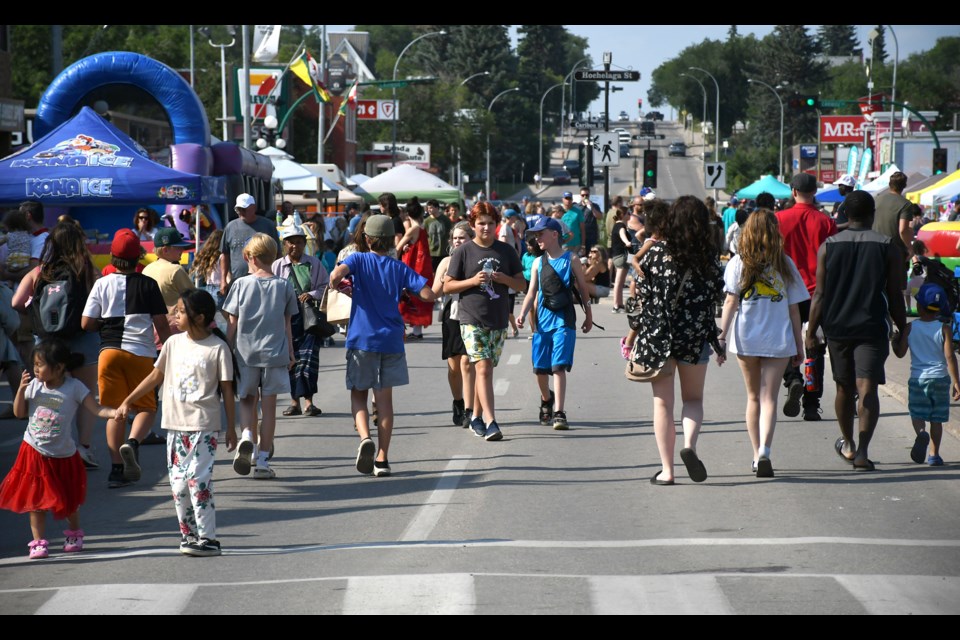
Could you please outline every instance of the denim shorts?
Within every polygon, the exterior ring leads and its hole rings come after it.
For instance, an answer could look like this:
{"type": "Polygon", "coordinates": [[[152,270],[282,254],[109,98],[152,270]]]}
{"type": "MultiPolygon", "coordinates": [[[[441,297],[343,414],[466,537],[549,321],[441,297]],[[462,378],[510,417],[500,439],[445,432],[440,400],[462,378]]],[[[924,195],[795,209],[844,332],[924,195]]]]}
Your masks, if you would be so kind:
{"type": "Polygon", "coordinates": [[[705,342],[701,350],[699,358],[696,363],[690,363],[679,360],[677,360],[678,364],[681,365],[690,366],[703,365],[708,363],[712,352],[712,349],[709,342],[705,342]]]}

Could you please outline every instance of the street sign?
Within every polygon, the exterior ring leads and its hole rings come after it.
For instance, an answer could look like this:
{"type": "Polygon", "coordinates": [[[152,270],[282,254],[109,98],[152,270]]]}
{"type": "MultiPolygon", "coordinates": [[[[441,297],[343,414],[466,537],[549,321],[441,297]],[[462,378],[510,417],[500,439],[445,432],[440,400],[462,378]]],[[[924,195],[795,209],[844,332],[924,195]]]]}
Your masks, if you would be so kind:
{"type": "Polygon", "coordinates": [[[579,81],[608,81],[615,82],[640,81],[640,72],[632,70],[576,70],[574,78],[579,81]]]}
{"type": "Polygon", "coordinates": [[[631,139],[638,140],[660,140],[665,139],[665,134],[634,134],[631,139]]]}
{"type": "MultiPolygon", "coordinates": [[[[408,164],[412,164],[420,168],[429,168],[431,161],[431,145],[426,143],[409,143],[399,142],[395,145],[398,153],[405,154],[407,158],[403,163],[408,164]]],[[[383,152],[392,152],[393,146],[390,142],[375,142],[372,146],[372,151],[383,152]]]]}
{"type": "Polygon", "coordinates": [[[819,103],[821,107],[830,108],[841,108],[846,106],[854,101],[838,100],[820,100],[819,103]]]}
{"type": "Polygon", "coordinates": [[[392,118],[386,114],[393,114],[393,102],[390,100],[358,100],[355,113],[358,120],[392,120],[392,118]]]}
{"type": "Polygon", "coordinates": [[[720,189],[722,190],[726,188],[726,173],[725,162],[705,163],[705,189],[720,189]]]}
{"type": "Polygon", "coordinates": [[[576,121],[572,123],[573,127],[578,130],[595,130],[602,129],[604,125],[600,122],[576,121]]]}
{"type": "Polygon", "coordinates": [[[619,166],[620,162],[619,149],[619,137],[617,133],[613,132],[598,132],[592,138],[593,167],[614,167],[619,166]]]}

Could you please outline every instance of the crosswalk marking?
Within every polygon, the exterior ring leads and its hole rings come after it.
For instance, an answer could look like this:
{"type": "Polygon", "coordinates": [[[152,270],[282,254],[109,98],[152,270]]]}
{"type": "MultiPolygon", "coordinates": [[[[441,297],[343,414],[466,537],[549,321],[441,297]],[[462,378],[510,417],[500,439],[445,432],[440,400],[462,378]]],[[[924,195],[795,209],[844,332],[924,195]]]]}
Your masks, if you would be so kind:
{"type": "Polygon", "coordinates": [[[474,579],[470,574],[415,575],[362,577],[349,578],[342,613],[346,615],[432,615],[436,614],[461,615],[474,613],[475,604],[474,579]]]}
{"type": "Polygon", "coordinates": [[[454,491],[458,485],[464,471],[468,466],[471,456],[455,456],[448,464],[431,495],[408,526],[400,540],[408,542],[413,541],[428,540],[433,530],[451,499],[454,491]]]}
{"type": "Polygon", "coordinates": [[[515,365],[520,362],[522,358],[521,354],[513,354],[509,356],[509,357],[506,363],[508,365],[515,365]]]}
{"type": "Polygon", "coordinates": [[[107,584],[77,587],[62,587],[34,613],[38,615],[128,615],[139,614],[146,615],[179,614],[190,601],[198,585],[107,584]]]}
{"type": "Polygon", "coordinates": [[[642,615],[646,614],[677,615],[689,614],[724,615],[734,613],[714,575],[653,575],[649,576],[596,576],[589,579],[592,603],[594,612],[601,615],[642,615]]]}
{"type": "Polygon", "coordinates": [[[899,576],[841,575],[835,579],[860,602],[869,613],[876,615],[956,615],[960,609],[960,578],[943,576],[899,576]]]}
{"type": "Polygon", "coordinates": [[[494,385],[494,394],[497,396],[505,396],[510,385],[510,381],[502,378],[497,380],[494,385]]]}

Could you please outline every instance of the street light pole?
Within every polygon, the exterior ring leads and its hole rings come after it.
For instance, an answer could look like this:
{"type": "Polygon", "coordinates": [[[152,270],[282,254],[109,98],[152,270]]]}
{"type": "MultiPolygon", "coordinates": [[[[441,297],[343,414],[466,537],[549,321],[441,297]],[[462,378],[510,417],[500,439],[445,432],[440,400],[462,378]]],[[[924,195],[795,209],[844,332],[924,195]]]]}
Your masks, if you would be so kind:
{"type": "Polygon", "coordinates": [[[706,134],[704,126],[706,116],[707,100],[706,88],[698,78],[689,74],[681,73],[680,76],[692,79],[700,85],[703,93],[703,112],[701,129],[702,127],[702,139],[703,147],[701,155],[703,168],[702,169],[705,180],[706,170],[706,134]]]}
{"type": "MultiPolygon", "coordinates": [[[[561,148],[565,153],[566,147],[565,133],[566,131],[566,118],[565,113],[566,109],[565,102],[565,89],[562,93],[561,114],[561,148]]],[[[564,78],[564,84],[568,83],[578,67],[584,62],[589,61],[591,57],[585,57],[578,61],[564,78]]],[[[575,84],[571,88],[571,99],[573,103],[574,95],[575,84]]]]}
{"type": "Polygon", "coordinates": [[[539,169],[538,173],[540,176],[542,181],[544,176],[543,171],[543,115],[544,101],[548,94],[554,89],[558,87],[565,86],[567,82],[563,82],[554,85],[547,89],[542,96],[540,103],[540,126],[539,143],[540,141],[539,150],[539,169]]]}
{"type": "Polygon", "coordinates": [[[716,111],[715,134],[715,162],[719,162],[719,114],[720,96],[719,85],[715,77],[709,72],[704,69],[697,67],[689,67],[690,70],[697,70],[703,72],[712,79],[716,87],[716,111]]]}
{"type": "MultiPolygon", "coordinates": [[[[461,194],[461,199],[463,196],[462,172],[461,155],[461,148],[459,142],[456,149],[457,157],[457,186],[461,194]]],[[[464,79],[460,84],[461,87],[465,86],[468,81],[476,77],[483,76],[489,76],[491,71],[483,71],[471,75],[464,79]]]]}
{"type": "Polygon", "coordinates": [[[232,40],[228,43],[214,43],[210,36],[210,32],[208,28],[204,27],[199,31],[208,38],[208,43],[213,47],[220,49],[221,65],[221,75],[222,111],[223,140],[228,141],[227,108],[227,93],[226,76],[225,49],[231,47],[235,44],[235,29],[231,24],[228,28],[228,32],[232,40]]]}
{"type": "Polygon", "coordinates": [[[897,68],[899,53],[898,41],[892,25],[886,25],[894,39],[895,47],[894,68],[893,72],[891,105],[890,128],[889,162],[892,164],[894,160],[894,129],[895,123],[894,119],[896,100],[896,84],[897,68]]]}
{"type": "Polygon", "coordinates": [[[471,75],[466,78],[461,82],[459,86],[464,86],[470,80],[476,77],[483,76],[489,76],[491,71],[482,71],[484,72],[479,72],[471,75]]]}
{"type": "MultiPolygon", "coordinates": [[[[392,137],[392,167],[396,166],[397,121],[397,91],[395,85],[392,89],[393,114],[392,137]]],[[[405,46],[396,59],[393,71],[393,81],[395,82],[397,78],[398,67],[402,57],[411,46],[422,39],[432,36],[448,34],[445,30],[434,32],[430,32],[417,37],[405,46]]]]}
{"type": "Polygon", "coordinates": [[[778,175],[778,180],[783,183],[783,151],[784,129],[784,105],[781,98],[775,88],[768,84],[758,80],[748,79],[747,82],[761,85],[771,90],[779,102],[780,108],[780,139],[779,152],[778,175]]]}
{"type": "MultiPolygon", "coordinates": [[[[488,131],[487,137],[486,154],[486,196],[489,200],[491,191],[490,172],[490,158],[491,154],[490,145],[490,135],[488,131]]],[[[492,108],[494,104],[500,97],[509,93],[519,91],[519,88],[515,87],[515,88],[508,89],[496,95],[491,101],[488,107],[488,114],[492,112],[492,108]]]]}

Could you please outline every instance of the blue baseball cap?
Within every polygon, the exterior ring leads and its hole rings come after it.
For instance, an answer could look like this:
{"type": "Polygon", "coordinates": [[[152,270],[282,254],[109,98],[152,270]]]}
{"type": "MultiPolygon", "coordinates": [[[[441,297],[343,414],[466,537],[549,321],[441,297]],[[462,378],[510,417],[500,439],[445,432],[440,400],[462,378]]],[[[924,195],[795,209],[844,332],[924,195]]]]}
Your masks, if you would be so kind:
{"type": "Polygon", "coordinates": [[[916,296],[918,308],[938,312],[945,312],[949,313],[950,307],[945,290],[939,285],[932,283],[926,283],[921,286],[916,296]]]}
{"type": "Polygon", "coordinates": [[[529,231],[536,232],[547,230],[555,231],[562,236],[563,231],[560,223],[554,219],[543,215],[529,231]]]}
{"type": "Polygon", "coordinates": [[[562,195],[562,198],[567,199],[571,199],[573,198],[573,194],[569,191],[565,191],[562,195]]]}
{"type": "Polygon", "coordinates": [[[519,215],[517,211],[511,208],[507,208],[503,213],[503,217],[507,218],[517,216],[519,215]]]}

